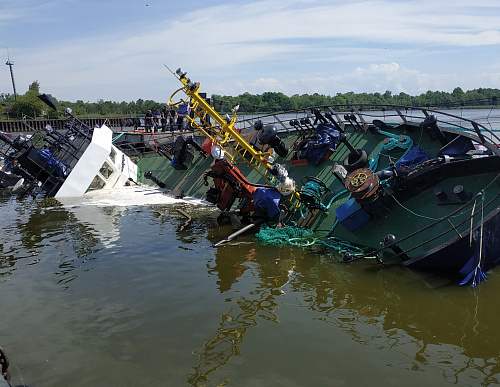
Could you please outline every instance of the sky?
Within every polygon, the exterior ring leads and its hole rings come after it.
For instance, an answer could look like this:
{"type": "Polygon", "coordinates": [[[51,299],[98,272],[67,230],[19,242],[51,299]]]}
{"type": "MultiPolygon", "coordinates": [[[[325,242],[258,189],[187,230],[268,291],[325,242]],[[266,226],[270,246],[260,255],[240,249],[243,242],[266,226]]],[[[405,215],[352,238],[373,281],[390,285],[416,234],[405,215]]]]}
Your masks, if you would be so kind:
{"type": "Polygon", "coordinates": [[[237,0],[186,1],[154,0],[0,0],[0,93],[14,93],[7,59],[12,61],[17,94],[24,94],[32,82],[38,81],[41,92],[50,94],[59,100],[93,102],[100,101],[131,102],[140,99],[164,102],[182,85],[165,66],[175,71],[179,67],[209,95],[235,96],[245,93],[281,92],[289,96],[316,93],[333,96],[339,93],[383,93],[419,95],[429,90],[451,92],[458,86],[464,91],[479,88],[500,88],[500,0],[370,0],[267,0],[263,1],[237,0]]]}

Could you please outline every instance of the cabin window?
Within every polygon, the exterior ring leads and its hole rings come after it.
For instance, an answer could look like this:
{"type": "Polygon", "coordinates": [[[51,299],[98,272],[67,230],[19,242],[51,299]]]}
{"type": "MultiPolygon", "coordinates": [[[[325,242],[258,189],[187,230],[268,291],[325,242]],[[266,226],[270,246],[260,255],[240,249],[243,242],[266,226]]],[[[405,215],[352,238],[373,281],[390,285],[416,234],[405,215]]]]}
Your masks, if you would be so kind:
{"type": "Polygon", "coordinates": [[[98,175],[96,175],[89,186],[89,187],[86,192],[94,190],[101,189],[104,187],[105,183],[105,181],[98,175]]]}
{"type": "Polygon", "coordinates": [[[109,156],[110,160],[114,163],[115,163],[116,154],[117,154],[115,150],[112,148],[109,156]]]}
{"type": "Polygon", "coordinates": [[[109,179],[109,178],[113,172],[113,170],[110,165],[106,162],[105,162],[99,171],[99,172],[105,179],[109,179]]]}

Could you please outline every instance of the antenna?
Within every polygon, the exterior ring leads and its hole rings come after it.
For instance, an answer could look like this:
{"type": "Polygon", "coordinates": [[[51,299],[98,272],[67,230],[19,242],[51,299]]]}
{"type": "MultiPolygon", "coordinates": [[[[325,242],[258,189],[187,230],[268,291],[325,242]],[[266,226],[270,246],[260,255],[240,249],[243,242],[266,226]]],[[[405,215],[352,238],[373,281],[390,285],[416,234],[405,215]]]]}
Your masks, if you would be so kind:
{"type": "Polygon", "coordinates": [[[15,102],[17,99],[17,95],[14,78],[13,71],[12,67],[13,67],[14,64],[11,60],[10,62],[10,58],[8,55],[8,61],[7,59],[6,65],[8,65],[10,69],[10,71],[12,82],[14,94],[15,102]]]}

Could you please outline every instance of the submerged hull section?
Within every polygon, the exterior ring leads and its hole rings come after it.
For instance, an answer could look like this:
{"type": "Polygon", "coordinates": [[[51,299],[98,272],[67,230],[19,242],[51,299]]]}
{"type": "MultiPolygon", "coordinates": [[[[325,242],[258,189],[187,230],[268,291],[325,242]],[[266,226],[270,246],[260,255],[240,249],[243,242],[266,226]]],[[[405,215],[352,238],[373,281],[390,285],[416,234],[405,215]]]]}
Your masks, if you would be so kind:
{"type": "Polygon", "coordinates": [[[421,255],[403,262],[404,266],[416,269],[431,271],[437,269],[443,272],[452,269],[454,273],[458,273],[466,278],[463,282],[475,285],[479,280],[475,277],[484,271],[492,268],[500,263],[500,236],[498,233],[500,226],[500,207],[496,207],[493,211],[488,214],[480,223],[475,225],[472,232],[468,232],[463,235],[458,235],[442,244],[435,247],[421,255]],[[471,278],[467,278],[470,274],[471,278]]]}

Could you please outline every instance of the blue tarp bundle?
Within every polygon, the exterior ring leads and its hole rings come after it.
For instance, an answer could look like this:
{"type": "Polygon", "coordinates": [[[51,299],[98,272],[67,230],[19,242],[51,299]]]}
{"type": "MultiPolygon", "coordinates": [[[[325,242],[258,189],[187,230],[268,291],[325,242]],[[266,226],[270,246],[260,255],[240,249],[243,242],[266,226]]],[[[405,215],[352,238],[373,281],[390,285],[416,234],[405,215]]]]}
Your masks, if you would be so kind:
{"type": "Polygon", "coordinates": [[[277,191],[273,188],[268,188],[260,187],[255,190],[253,195],[254,205],[267,211],[269,218],[273,218],[275,216],[280,212],[279,208],[279,204],[282,197],[282,194],[277,191]]]}
{"type": "Polygon", "coordinates": [[[70,172],[70,169],[63,163],[52,156],[51,152],[47,149],[43,149],[39,151],[38,152],[38,156],[50,166],[51,166],[55,167],[56,172],[59,177],[63,177],[64,178],[68,176],[70,172]]]}
{"type": "Polygon", "coordinates": [[[336,130],[333,124],[327,123],[320,123],[316,129],[317,139],[309,141],[307,145],[304,153],[307,161],[309,165],[315,166],[320,162],[321,158],[325,156],[329,151],[335,151],[337,147],[339,140],[340,132],[336,130]]]}
{"type": "Polygon", "coordinates": [[[475,287],[477,283],[488,280],[486,275],[485,275],[481,266],[480,251],[479,243],[477,243],[476,247],[473,254],[464,266],[460,271],[465,277],[460,283],[460,285],[468,285],[472,287],[475,287]]]}
{"type": "Polygon", "coordinates": [[[406,154],[395,164],[397,170],[401,171],[413,168],[413,167],[422,163],[429,160],[429,156],[423,152],[420,146],[415,146],[406,154]]]}

